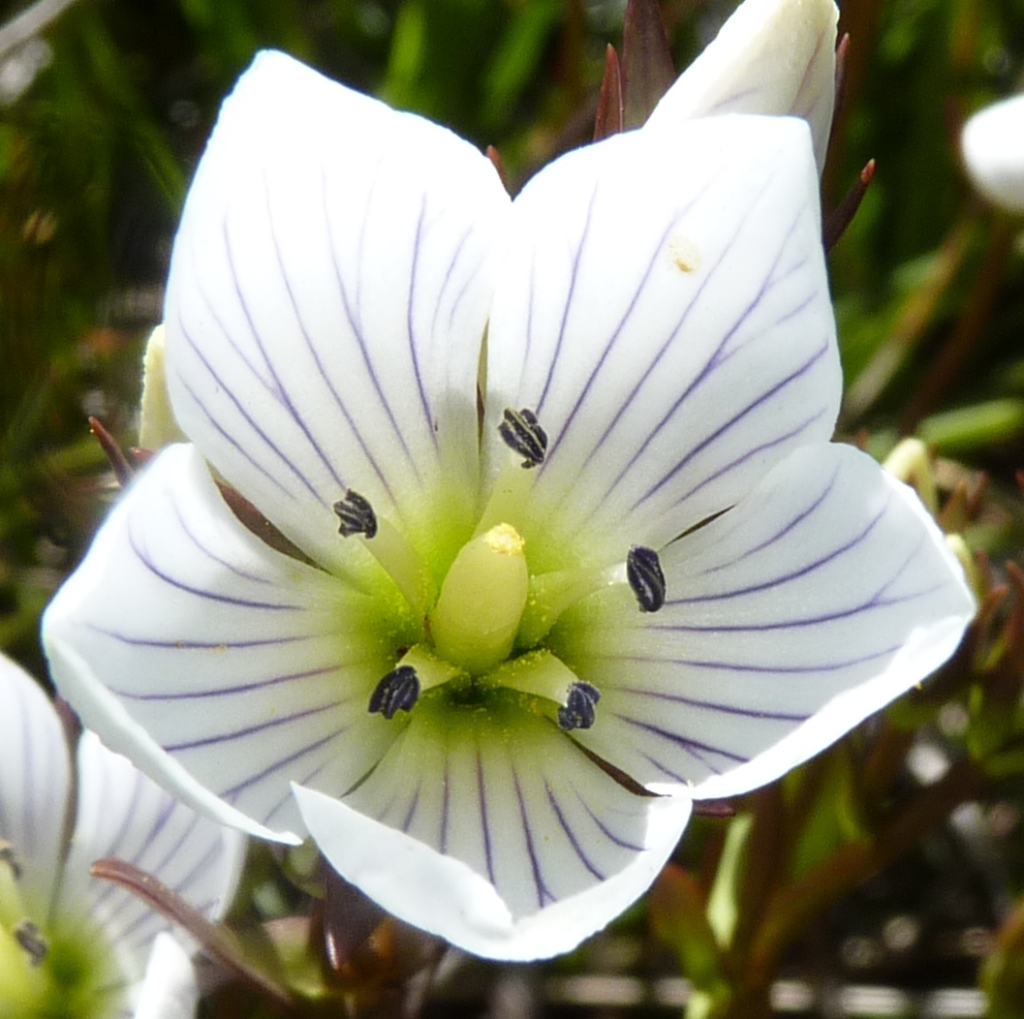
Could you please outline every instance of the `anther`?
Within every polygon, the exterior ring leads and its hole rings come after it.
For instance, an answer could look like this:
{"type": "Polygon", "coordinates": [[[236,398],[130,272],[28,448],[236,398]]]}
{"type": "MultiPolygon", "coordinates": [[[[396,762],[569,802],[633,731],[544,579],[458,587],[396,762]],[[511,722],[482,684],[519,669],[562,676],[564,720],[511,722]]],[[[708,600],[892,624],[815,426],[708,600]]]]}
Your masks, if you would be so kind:
{"type": "Polygon", "coordinates": [[[536,416],[531,410],[524,408],[517,412],[510,408],[506,408],[498,430],[504,442],[516,453],[524,458],[522,464],[523,468],[532,468],[544,462],[548,441],[547,434],[539,424],[536,416]]]}
{"type": "Polygon", "coordinates": [[[13,932],[14,937],[18,943],[29,955],[31,965],[37,967],[45,960],[48,950],[48,945],[41,932],[34,922],[28,919],[24,919],[18,923],[13,932]]]}
{"type": "Polygon", "coordinates": [[[569,687],[565,705],[558,708],[557,714],[560,727],[567,732],[576,729],[587,729],[593,726],[596,716],[596,705],[600,698],[600,692],[591,684],[578,680],[569,687]]]}
{"type": "Polygon", "coordinates": [[[0,839],[0,864],[6,864],[10,869],[11,873],[15,880],[19,880],[22,874],[22,870],[13,846],[9,841],[0,839]]]}
{"type": "Polygon", "coordinates": [[[347,489],[344,499],[334,503],[333,509],[340,519],[339,533],[346,537],[356,534],[363,534],[368,538],[372,538],[376,535],[378,526],[375,514],[369,501],[352,489],[347,489]]]}
{"type": "Polygon", "coordinates": [[[410,711],[420,696],[420,683],[415,669],[408,665],[400,665],[386,675],[377,685],[371,696],[368,707],[369,712],[383,714],[386,719],[391,720],[398,710],[410,711]]]}
{"type": "Polygon", "coordinates": [[[652,549],[642,546],[632,546],[627,556],[626,569],[628,581],[643,612],[656,612],[665,604],[666,584],[657,553],[652,549]]]}

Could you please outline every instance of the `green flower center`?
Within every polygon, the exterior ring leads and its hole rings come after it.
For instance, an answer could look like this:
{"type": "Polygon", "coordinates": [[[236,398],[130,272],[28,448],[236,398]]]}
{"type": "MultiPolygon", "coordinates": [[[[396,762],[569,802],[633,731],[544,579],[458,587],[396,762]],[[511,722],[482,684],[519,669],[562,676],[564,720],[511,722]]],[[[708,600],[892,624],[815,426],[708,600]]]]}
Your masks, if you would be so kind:
{"type": "Polygon", "coordinates": [[[630,550],[624,562],[604,568],[573,566],[571,550],[567,552],[568,568],[531,575],[527,544],[514,523],[524,518],[536,467],[544,461],[548,439],[531,410],[506,410],[498,431],[511,452],[472,536],[461,545],[444,574],[438,590],[431,585],[431,573],[409,541],[385,519],[378,519],[369,501],[350,489],[335,506],[343,537],[359,536],[393,581],[422,627],[422,638],[396,655],[394,667],[376,684],[368,708],[390,719],[400,711],[410,712],[424,693],[446,685],[458,701],[486,701],[489,693],[501,688],[530,696],[566,730],[593,726],[601,693],[591,684],[581,680],[549,645],[548,636],[568,609],[600,591],[628,583],[642,611],[656,611],[664,602],[665,586],[656,551],[636,545],[630,550]]]}
{"type": "Polygon", "coordinates": [[[20,868],[9,845],[0,842],[0,1014],[9,1019],[104,1019],[119,1014],[125,1006],[125,981],[115,960],[114,949],[106,935],[86,914],[61,911],[58,916],[46,917],[45,911],[31,911],[22,893],[20,868]]]}

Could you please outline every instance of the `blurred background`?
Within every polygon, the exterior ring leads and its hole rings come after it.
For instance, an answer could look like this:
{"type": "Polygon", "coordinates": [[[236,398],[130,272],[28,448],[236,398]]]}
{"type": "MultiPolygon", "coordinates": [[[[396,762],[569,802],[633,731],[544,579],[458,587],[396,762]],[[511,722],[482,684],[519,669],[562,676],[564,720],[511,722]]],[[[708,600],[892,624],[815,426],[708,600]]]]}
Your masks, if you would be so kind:
{"type": "MultiPolygon", "coordinates": [[[[980,576],[994,603],[966,653],[935,681],[790,779],[737,805],[765,829],[758,852],[780,864],[758,894],[791,893],[815,869],[842,875],[850,847],[869,845],[867,858],[835,880],[771,955],[772,1003],[779,1014],[968,1016],[985,1014],[978,973],[993,995],[993,1015],[1024,1015],[1024,923],[1016,903],[1024,885],[1024,723],[1019,716],[1024,654],[1020,574],[1004,564],[1021,556],[1024,514],[1016,473],[1024,464],[1024,237],[1021,226],[974,197],[960,166],[957,135],[968,113],[1024,86],[1024,4],[1019,0],[845,0],[840,30],[851,33],[844,92],[823,186],[825,212],[837,206],[870,157],[878,161],[874,182],[830,260],[847,391],[840,433],[883,459],[902,435],[917,434],[933,447],[944,524],[983,554],[980,576]],[[945,781],[962,761],[970,782],[945,781]]],[[[344,83],[424,114],[501,153],[513,189],[556,154],[590,139],[607,43],[621,44],[624,0],[46,0],[0,6],[0,647],[44,678],[37,636],[39,614],[61,579],[76,565],[117,488],[86,418],[95,415],[126,448],[135,442],[142,344],[161,316],[162,287],[182,198],[222,98],[259,48],[279,47],[344,83]]],[[[692,979],[714,982],[685,927],[720,884],[730,821],[700,817],[650,900],[568,959],[543,967],[467,966],[459,980],[438,985],[431,1015],[671,1015],[681,1011],[692,979]]],[[[667,0],[661,12],[677,67],[685,67],[731,12],[732,0],[667,0]]],[[[751,899],[745,912],[753,929],[767,916],[751,899]]]]}

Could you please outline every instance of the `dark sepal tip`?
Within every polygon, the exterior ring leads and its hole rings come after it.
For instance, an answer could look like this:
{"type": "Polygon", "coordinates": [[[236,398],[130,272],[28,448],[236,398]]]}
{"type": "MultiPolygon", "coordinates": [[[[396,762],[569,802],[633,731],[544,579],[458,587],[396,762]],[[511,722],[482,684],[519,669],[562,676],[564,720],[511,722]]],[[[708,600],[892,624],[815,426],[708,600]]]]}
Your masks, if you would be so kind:
{"type": "Polygon", "coordinates": [[[368,500],[352,489],[347,489],[343,499],[334,503],[333,509],[339,518],[339,533],[346,537],[356,534],[362,534],[371,539],[376,535],[378,527],[376,516],[368,500]]]}
{"type": "Polygon", "coordinates": [[[571,684],[565,705],[558,708],[558,721],[561,728],[566,731],[577,729],[588,729],[593,726],[596,716],[596,705],[602,696],[595,686],[582,681],[571,684]]]}
{"type": "Polygon", "coordinates": [[[526,407],[517,412],[510,408],[506,408],[503,414],[503,419],[498,428],[499,433],[506,445],[523,458],[522,467],[531,468],[543,463],[546,453],[548,442],[547,434],[539,424],[536,415],[526,407]]]}
{"type": "Polygon", "coordinates": [[[380,680],[372,693],[368,707],[369,713],[382,713],[387,720],[392,719],[398,710],[410,711],[417,702],[420,692],[420,685],[415,669],[411,666],[403,665],[397,667],[380,680]]]}
{"type": "Polygon", "coordinates": [[[633,546],[628,553],[626,566],[628,581],[643,612],[656,612],[664,605],[666,594],[666,584],[658,555],[654,550],[643,546],[633,546]]]}

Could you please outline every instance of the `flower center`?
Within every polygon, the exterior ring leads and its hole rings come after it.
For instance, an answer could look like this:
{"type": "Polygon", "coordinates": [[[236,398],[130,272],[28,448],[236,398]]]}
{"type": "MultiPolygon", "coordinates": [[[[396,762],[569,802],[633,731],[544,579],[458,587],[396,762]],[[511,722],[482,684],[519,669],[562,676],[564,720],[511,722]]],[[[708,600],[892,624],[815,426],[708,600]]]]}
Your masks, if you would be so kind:
{"type": "Polygon", "coordinates": [[[21,867],[10,844],[0,840],[0,1014],[18,1019],[96,1019],[118,1013],[126,1003],[123,994],[124,984],[113,963],[113,949],[105,935],[84,917],[60,916],[49,918],[45,932],[33,919],[23,894],[21,867]]]}
{"type": "Polygon", "coordinates": [[[445,577],[437,603],[429,616],[429,628],[437,653],[446,660],[465,669],[472,676],[481,676],[508,658],[519,627],[529,592],[529,580],[523,539],[510,524],[500,523],[466,543],[459,552],[445,577]]]}
{"type": "Polygon", "coordinates": [[[600,690],[580,678],[544,642],[566,610],[591,595],[612,585],[629,584],[643,613],[657,611],[665,602],[665,581],[655,549],[632,545],[624,562],[605,568],[572,567],[531,576],[525,539],[509,520],[523,520],[537,466],[544,462],[549,439],[534,413],[527,409],[505,411],[498,430],[509,452],[475,532],[454,557],[435,596],[431,589],[429,572],[413,547],[387,520],[378,517],[367,499],[350,489],[334,507],[343,537],[358,536],[395,582],[418,619],[422,619],[424,640],[399,653],[393,669],[378,682],[369,699],[368,709],[390,720],[399,712],[410,712],[425,692],[456,680],[459,692],[473,694],[500,687],[521,692],[546,705],[545,712],[564,730],[592,727],[596,720],[600,690]]]}

